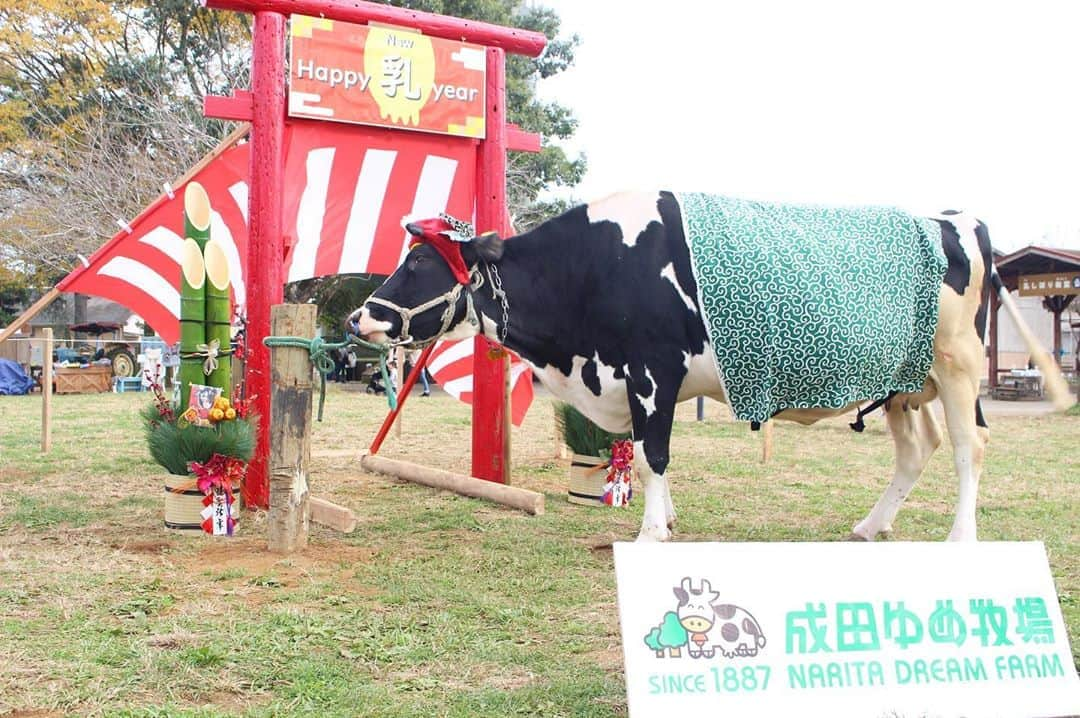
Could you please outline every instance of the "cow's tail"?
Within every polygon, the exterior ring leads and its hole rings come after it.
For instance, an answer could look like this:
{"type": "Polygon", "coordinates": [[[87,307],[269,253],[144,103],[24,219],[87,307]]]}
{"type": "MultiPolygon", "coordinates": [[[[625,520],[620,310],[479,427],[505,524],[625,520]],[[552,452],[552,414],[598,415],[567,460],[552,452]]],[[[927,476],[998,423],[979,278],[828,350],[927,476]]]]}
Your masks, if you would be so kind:
{"type": "Polygon", "coordinates": [[[1020,313],[1007,288],[1006,288],[995,268],[991,272],[992,285],[999,298],[1021,335],[1032,360],[1043,376],[1044,388],[1057,410],[1064,410],[1073,405],[1074,399],[1057,363],[1043,347],[1032,333],[1020,313]]]}

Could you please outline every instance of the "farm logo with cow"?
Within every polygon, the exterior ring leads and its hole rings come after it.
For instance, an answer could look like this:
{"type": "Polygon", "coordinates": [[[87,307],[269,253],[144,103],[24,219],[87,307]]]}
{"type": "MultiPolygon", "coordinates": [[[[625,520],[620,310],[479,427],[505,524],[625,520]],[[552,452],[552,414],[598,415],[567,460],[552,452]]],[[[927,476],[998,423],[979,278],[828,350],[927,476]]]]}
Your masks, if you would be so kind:
{"type": "Polygon", "coordinates": [[[713,590],[708,579],[703,578],[695,585],[690,577],[684,577],[679,585],[672,589],[678,602],[674,610],[666,612],[658,623],[644,637],[644,644],[655,653],[657,658],[681,658],[684,651],[691,658],[714,658],[718,653],[728,659],[754,658],[766,644],[766,638],[759,623],[749,611],[736,605],[720,602],[720,593],[713,590]]]}

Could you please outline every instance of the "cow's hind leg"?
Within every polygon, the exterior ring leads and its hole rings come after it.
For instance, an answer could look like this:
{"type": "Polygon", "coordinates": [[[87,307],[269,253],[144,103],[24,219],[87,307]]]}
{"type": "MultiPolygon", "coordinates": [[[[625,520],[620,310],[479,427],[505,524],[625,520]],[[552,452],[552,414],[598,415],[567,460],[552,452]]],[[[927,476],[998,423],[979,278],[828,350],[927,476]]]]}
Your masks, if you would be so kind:
{"type": "Polygon", "coordinates": [[[985,449],[989,439],[989,430],[984,426],[977,426],[976,409],[978,394],[978,375],[972,371],[966,371],[955,362],[945,361],[934,372],[940,398],[944,407],[946,422],[954,455],[954,463],[959,485],[956,513],[948,539],[952,541],[964,540],[973,541],[977,539],[976,522],[976,501],[985,449]]]}
{"type": "Polygon", "coordinates": [[[903,401],[899,397],[888,403],[887,420],[895,445],[895,469],[893,479],[868,515],[853,528],[852,539],[873,540],[878,534],[890,531],[897,512],[923,471],[931,456],[942,441],[941,431],[931,406],[925,405],[918,409],[905,409],[903,401]]]}
{"type": "Polygon", "coordinates": [[[669,521],[674,521],[674,511],[665,474],[669,461],[670,434],[672,430],[678,383],[682,378],[677,365],[664,372],[656,371],[657,375],[669,377],[667,383],[657,381],[645,367],[629,368],[627,382],[634,436],[634,463],[638,476],[644,485],[645,503],[641,529],[638,536],[638,541],[667,541],[671,536],[669,521]]]}

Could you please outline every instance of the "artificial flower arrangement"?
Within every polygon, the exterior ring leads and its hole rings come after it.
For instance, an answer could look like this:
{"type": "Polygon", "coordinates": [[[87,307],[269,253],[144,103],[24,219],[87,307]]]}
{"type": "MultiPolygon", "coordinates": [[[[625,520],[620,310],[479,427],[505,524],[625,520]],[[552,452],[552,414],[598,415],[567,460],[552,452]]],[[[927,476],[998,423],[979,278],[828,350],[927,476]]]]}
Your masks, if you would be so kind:
{"type": "Polygon", "coordinates": [[[574,453],[570,469],[570,485],[568,489],[568,501],[582,505],[606,505],[616,507],[627,506],[632,496],[633,445],[629,434],[608,432],[596,425],[570,404],[555,401],[554,408],[556,427],[562,441],[574,453]]]}
{"type": "MultiPolygon", "coordinates": [[[[201,496],[201,529],[209,533],[232,535],[238,516],[235,496],[254,450],[256,422],[250,408],[252,402],[216,396],[204,413],[193,403],[182,412],[165,393],[161,384],[152,377],[149,381],[154,401],[142,411],[147,445],[153,459],[171,474],[188,480],[177,480],[167,487],[171,494],[201,496]]],[[[167,516],[166,523],[174,528],[194,528],[190,523],[173,521],[167,516]]],[[[192,393],[212,388],[192,384],[192,393]]]]}

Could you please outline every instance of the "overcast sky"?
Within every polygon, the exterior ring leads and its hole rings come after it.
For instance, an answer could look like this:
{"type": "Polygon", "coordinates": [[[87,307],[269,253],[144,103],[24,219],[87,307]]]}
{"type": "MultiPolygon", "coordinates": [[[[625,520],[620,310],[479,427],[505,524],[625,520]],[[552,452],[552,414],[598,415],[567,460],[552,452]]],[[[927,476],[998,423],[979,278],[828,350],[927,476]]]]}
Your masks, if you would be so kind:
{"type": "Polygon", "coordinates": [[[574,68],[541,83],[540,94],[572,107],[581,124],[574,140],[563,146],[587,154],[590,171],[573,197],[584,201],[621,189],[661,187],[722,193],[746,198],[833,204],[890,204],[923,214],[950,208],[972,211],[989,224],[993,243],[1007,252],[1032,243],[1080,248],[1080,2],[1040,0],[1017,2],[942,0],[839,1],[721,0],[538,0],[559,12],[565,33],[581,35],[574,68]]]}

